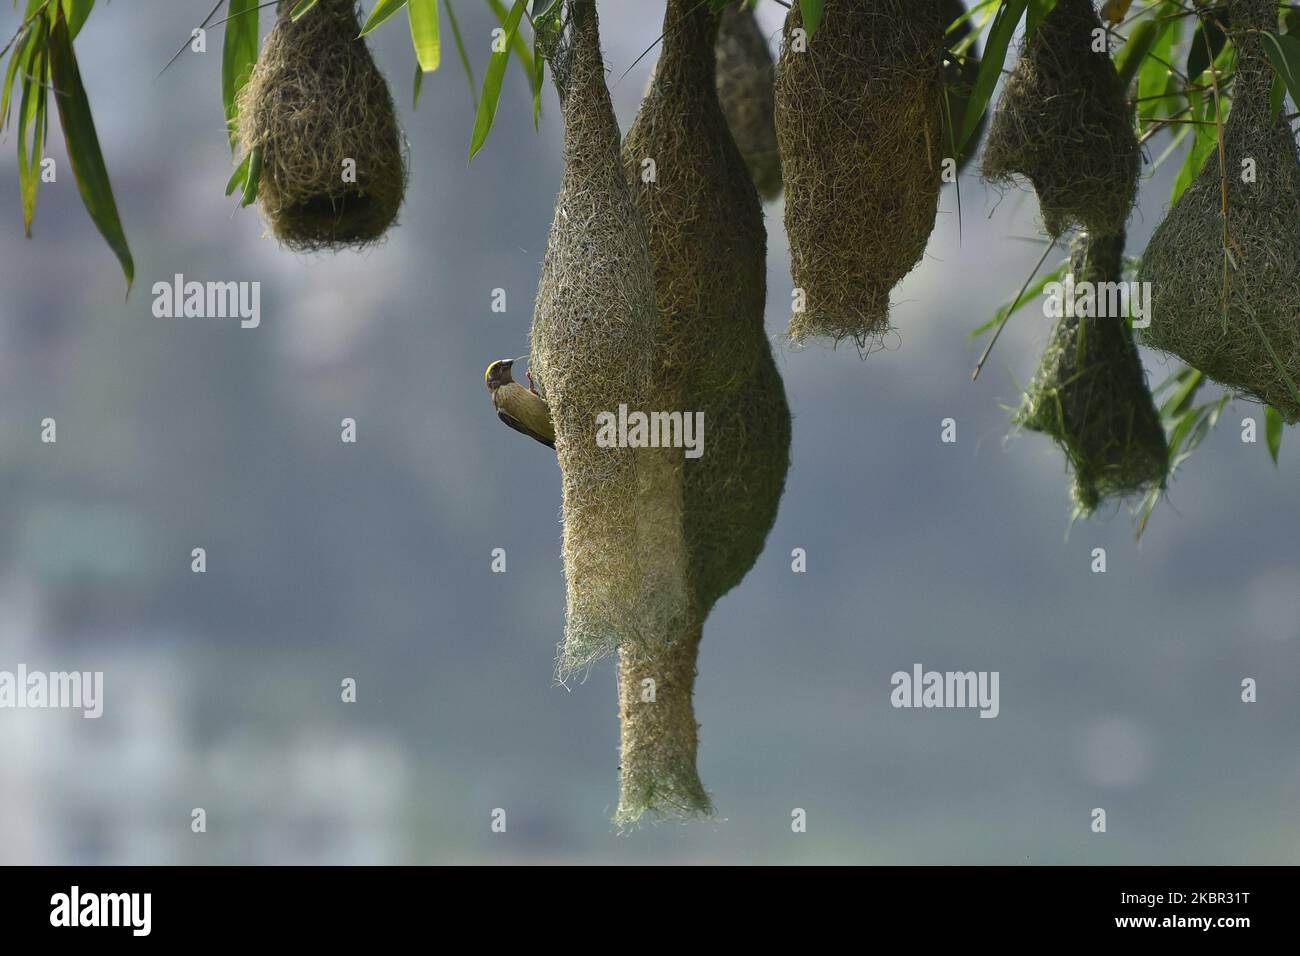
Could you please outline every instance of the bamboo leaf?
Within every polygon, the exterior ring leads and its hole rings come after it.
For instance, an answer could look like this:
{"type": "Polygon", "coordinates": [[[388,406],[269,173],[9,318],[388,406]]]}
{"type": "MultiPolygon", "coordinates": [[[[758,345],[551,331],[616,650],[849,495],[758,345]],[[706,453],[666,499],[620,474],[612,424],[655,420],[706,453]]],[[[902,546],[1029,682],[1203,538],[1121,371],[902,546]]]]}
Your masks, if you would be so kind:
{"type": "Polygon", "coordinates": [[[803,26],[810,40],[822,21],[824,14],[824,0],[799,0],[801,14],[803,26]]]}
{"type": "Polygon", "coordinates": [[[425,72],[437,71],[441,61],[441,51],[438,9],[438,0],[408,0],[408,15],[413,42],[420,67],[425,72]]]}
{"type": "Polygon", "coordinates": [[[1195,83],[1201,75],[1217,58],[1225,46],[1227,38],[1224,28],[1229,25],[1227,12],[1207,8],[1202,13],[1203,19],[1194,36],[1188,55],[1186,66],[1186,75],[1189,82],[1195,83]]]}
{"type": "Polygon", "coordinates": [[[359,35],[363,37],[372,32],[398,12],[406,4],[407,0],[378,0],[359,35]]]}
{"type": "Polygon", "coordinates": [[[486,74],[481,97],[478,106],[470,148],[470,160],[482,148],[492,127],[498,107],[504,75],[511,47],[518,32],[519,23],[528,0],[516,0],[505,22],[505,43],[501,52],[493,52],[486,74]]]}
{"type": "Polygon", "coordinates": [[[290,13],[290,20],[297,21],[317,5],[318,0],[300,0],[290,13]]]}
{"type": "Polygon", "coordinates": [[[975,338],[996,327],[1006,320],[1010,315],[1020,311],[1041,295],[1048,284],[1062,280],[1068,268],[1067,262],[1052,272],[1044,275],[1028,287],[1018,302],[1008,301],[995,313],[994,317],[977,328],[970,333],[971,337],[975,338]]]}
{"type": "Polygon", "coordinates": [[[524,70],[534,92],[539,94],[541,84],[533,79],[537,72],[534,67],[535,59],[524,37],[516,30],[512,32],[508,24],[510,18],[514,13],[513,7],[508,10],[501,0],[487,0],[502,26],[512,38],[511,42],[515,54],[524,70]]]}
{"type": "Polygon", "coordinates": [[[243,159],[237,167],[228,181],[225,191],[225,195],[229,196],[233,194],[235,190],[241,187],[246,183],[246,179],[249,171],[251,153],[245,155],[243,159]]]}
{"type": "Polygon", "coordinates": [[[1115,58],[1115,67],[1123,88],[1127,94],[1145,59],[1151,51],[1160,32],[1160,24],[1153,20],[1145,20],[1134,27],[1130,32],[1128,39],[1115,58]]]}
{"type": "Polygon", "coordinates": [[[1267,406],[1265,416],[1265,422],[1266,438],[1269,452],[1275,465],[1277,466],[1284,424],[1281,413],[1275,407],[1267,406]]]}
{"type": "Polygon", "coordinates": [[[0,89],[0,130],[7,126],[10,113],[11,99],[14,81],[19,74],[25,74],[30,60],[33,47],[32,38],[36,33],[28,29],[17,42],[9,61],[2,89],[0,89]]]}
{"type": "Polygon", "coordinates": [[[258,0],[229,0],[228,13],[224,34],[222,70],[222,91],[226,122],[232,151],[236,148],[238,136],[237,129],[238,108],[237,95],[247,83],[258,58],[259,14],[258,0]]]}
{"type": "Polygon", "coordinates": [[[458,56],[467,79],[475,108],[477,111],[478,99],[478,90],[473,71],[451,0],[445,0],[447,14],[458,56]]]}
{"type": "MultiPolygon", "coordinates": [[[[47,52],[42,48],[37,54],[30,75],[24,77],[22,85],[22,100],[19,112],[20,120],[18,141],[20,186],[25,236],[31,238],[40,178],[40,166],[43,156],[46,128],[47,86],[49,77],[47,52]]],[[[42,21],[42,35],[46,27],[42,21]]]]}
{"type": "Polygon", "coordinates": [[[46,97],[48,78],[48,21],[42,17],[31,37],[29,63],[22,71],[20,84],[21,94],[18,112],[19,121],[17,142],[20,192],[25,236],[30,239],[39,182],[39,168],[44,146],[46,97]]]}
{"type": "Polygon", "coordinates": [[[50,67],[57,105],[71,166],[84,204],[91,218],[120,262],[128,285],[128,294],[134,278],[134,264],[113,195],[110,178],[102,155],[90,108],[73,49],[67,22],[60,8],[55,19],[50,40],[50,67]]]}
{"type": "Polygon", "coordinates": [[[253,149],[248,159],[248,170],[244,182],[244,188],[240,203],[241,207],[246,207],[254,203],[257,197],[263,162],[262,147],[259,145],[253,149]]]}
{"type": "Polygon", "coordinates": [[[1293,101],[1300,105],[1300,38],[1289,35],[1280,35],[1263,32],[1265,51],[1275,71],[1282,80],[1293,101]]]}
{"type": "Polygon", "coordinates": [[[68,23],[71,38],[75,39],[93,9],[94,0],[62,0],[64,13],[68,23]]]}
{"type": "Polygon", "coordinates": [[[1002,71],[1014,32],[1026,10],[1029,0],[1004,0],[995,15],[985,47],[979,73],[968,100],[962,128],[957,144],[958,156],[966,148],[987,108],[1002,71]]]}
{"type": "Polygon", "coordinates": [[[1183,18],[1176,16],[1179,11],[1175,3],[1167,1],[1161,6],[1154,8],[1154,14],[1160,25],[1157,35],[1148,54],[1138,69],[1138,98],[1140,119],[1147,120],[1171,115],[1179,98],[1171,95],[1177,88],[1178,82],[1171,69],[1174,49],[1182,35],[1183,18]]]}
{"type": "Polygon", "coordinates": [[[1056,7],[1056,0],[1031,0],[1028,9],[1028,14],[1026,18],[1026,37],[1032,36],[1045,17],[1056,7]]]}
{"type": "Polygon", "coordinates": [[[1206,97],[1199,93],[1189,93],[1189,98],[1192,108],[1192,117],[1204,122],[1193,127],[1192,144],[1185,158],[1184,164],[1175,180],[1170,203],[1174,203],[1193,182],[1216,151],[1218,143],[1218,131],[1213,122],[1214,101],[1212,97],[1206,97]]]}

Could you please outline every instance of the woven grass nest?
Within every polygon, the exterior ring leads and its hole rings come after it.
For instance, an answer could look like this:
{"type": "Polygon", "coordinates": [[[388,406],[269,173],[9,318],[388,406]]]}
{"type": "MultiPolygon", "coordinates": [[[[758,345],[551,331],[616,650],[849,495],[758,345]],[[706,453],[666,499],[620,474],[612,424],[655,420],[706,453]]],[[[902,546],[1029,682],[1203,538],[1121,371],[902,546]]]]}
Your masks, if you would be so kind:
{"type": "Polygon", "coordinates": [[[774,114],[774,62],[768,43],[757,22],[752,8],[742,2],[734,2],[723,10],[719,22],[715,47],[717,95],[732,135],[761,197],[769,201],[777,198],[782,190],[781,160],[776,137],[774,114]]]}
{"type": "Polygon", "coordinates": [[[590,0],[569,0],[564,9],[566,27],[548,54],[560,98],[564,124],[564,171],[536,298],[530,364],[539,392],[549,403],[556,430],[556,450],[562,475],[563,551],[566,581],[566,627],[557,669],[563,678],[626,645],[666,645],[678,629],[686,606],[686,564],[681,515],[681,450],[598,446],[596,417],[625,405],[631,410],[672,409],[653,381],[657,311],[646,223],[635,204],[620,152],[620,137],[606,84],[595,3],[590,0]]]}
{"type": "Polygon", "coordinates": [[[1152,284],[1152,322],[1142,335],[1146,345],[1177,356],[1222,384],[1276,408],[1289,424],[1300,420],[1300,236],[1300,166],[1294,133],[1273,111],[1270,98],[1274,76],[1257,31],[1276,30],[1278,7],[1274,0],[1237,0],[1233,7],[1234,39],[1239,55],[1232,105],[1225,127],[1226,167],[1215,153],[1152,236],[1142,261],[1140,278],[1152,284]],[[1226,255],[1222,189],[1225,168],[1227,189],[1226,255]],[[1247,166],[1255,171],[1254,181],[1242,181],[1247,166]]]}
{"type": "MultiPolygon", "coordinates": [[[[1066,454],[1073,476],[1073,495],[1080,513],[1089,515],[1107,499],[1128,497],[1163,487],[1169,468],[1169,453],[1163,426],[1151,395],[1129,325],[1123,317],[1111,315],[1091,317],[1065,316],[1058,321],[1047,349],[1015,420],[1019,426],[1051,436],[1066,454]]],[[[1075,280],[1097,284],[1122,282],[1124,235],[1094,238],[1082,233],[1073,241],[1070,271],[1075,280]]]]}
{"type": "Polygon", "coordinates": [[[658,307],[654,379],[676,408],[703,412],[707,438],[705,454],[684,462],[684,525],[687,549],[689,612],[677,637],[666,647],[629,647],[620,652],[620,715],[622,722],[621,794],[617,820],[631,823],[647,813],[703,814],[712,808],[695,766],[698,730],[691,701],[703,623],[717,600],[742,580],[756,562],[775,519],[789,463],[791,424],[784,388],[764,329],[766,240],[761,205],[714,88],[714,37],[719,20],[695,0],[668,0],[663,51],[637,117],[624,144],[624,160],[635,187],[635,200],[648,225],[658,307]],[[639,175],[645,157],[656,159],[657,179],[648,183],[639,175]],[[643,700],[647,680],[654,681],[655,701],[643,700]]]}
{"type": "Polygon", "coordinates": [[[804,51],[801,5],[793,3],[787,19],[776,81],[776,122],[785,186],[785,222],[790,244],[794,287],[804,293],[803,311],[795,310],[788,332],[794,343],[819,335],[837,341],[852,339],[866,349],[889,330],[889,292],[920,262],[935,221],[945,149],[943,130],[945,24],[937,0],[826,0],[823,19],[804,51]]]}
{"type": "Polygon", "coordinates": [[[288,17],[292,3],[280,2],[278,20],[270,33],[248,82],[239,95],[239,137],[244,152],[261,151],[261,171],[257,193],[258,203],[273,235],[288,248],[305,252],[365,246],[381,238],[394,223],[405,194],[407,174],[403,140],[389,89],[359,34],[361,29],[353,0],[322,0],[296,23],[288,17]],[[346,180],[345,160],[355,161],[355,182],[346,180]]]}
{"type": "Polygon", "coordinates": [[[1098,236],[1121,233],[1135,202],[1141,155],[1125,93],[1108,52],[1094,49],[1094,31],[1102,27],[1091,0],[1060,0],[1026,44],[997,105],[986,137],[982,175],[993,185],[1011,185],[1021,176],[1032,184],[1038,196],[1045,230],[1055,238],[1075,226],[1098,236]]]}

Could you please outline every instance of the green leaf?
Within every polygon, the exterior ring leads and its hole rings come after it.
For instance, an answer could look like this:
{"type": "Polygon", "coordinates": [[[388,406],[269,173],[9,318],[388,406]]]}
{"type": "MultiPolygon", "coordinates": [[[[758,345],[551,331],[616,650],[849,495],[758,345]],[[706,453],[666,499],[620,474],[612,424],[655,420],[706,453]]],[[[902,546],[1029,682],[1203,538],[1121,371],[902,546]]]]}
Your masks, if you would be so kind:
{"type": "Polygon", "coordinates": [[[1224,27],[1229,24],[1226,11],[1206,9],[1202,21],[1195,34],[1188,55],[1186,66],[1186,76],[1193,84],[1218,56],[1224,48],[1227,39],[1224,27]]]}
{"type": "Polygon", "coordinates": [[[417,61],[414,72],[413,85],[413,110],[418,109],[418,105],[422,89],[423,77],[423,71],[417,61]]]}
{"type": "Polygon", "coordinates": [[[246,207],[254,203],[257,197],[263,162],[262,146],[256,146],[252,151],[249,157],[249,163],[240,205],[246,207]]]}
{"type": "Polygon", "coordinates": [[[1217,151],[1218,141],[1217,127],[1213,123],[1214,100],[1199,93],[1188,93],[1192,108],[1192,117],[1203,122],[1193,127],[1192,144],[1174,184],[1171,199],[1171,204],[1177,201],[1182,194],[1195,180],[1205,165],[1217,151]]]}
{"type": "Polygon", "coordinates": [[[93,9],[94,0],[62,0],[63,10],[69,26],[70,36],[75,39],[93,9]]]}
{"type": "Polygon", "coordinates": [[[1205,381],[1203,374],[1194,368],[1187,367],[1169,378],[1153,391],[1153,395],[1159,395],[1173,386],[1177,386],[1172,394],[1161,406],[1160,412],[1163,419],[1169,419],[1183,414],[1205,381]]]}
{"type": "Polygon", "coordinates": [[[536,95],[540,93],[541,83],[533,78],[541,75],[534,67],[535,58],[525,39],[517,30],[511,33],[508,22],[513,13],[513,9],[508,11],[500,0],[487,0],[501,24],[513,38],[513,49],[529,80],[530,86],[536,95]]]}
{"type": "Polygon", "coordinates": [[[535,132],[540,129],[540,121],[542,101],[541,97],[544,80],[545,65],[546,61],[537,44],[541,41],[535,37],[534,60],[534,70],[532,82],[533,92],[533,115],[535,132]]]}
{"type": "Polygon", "coordinates": [[[1115,66],[1123,89],[1127,92],[1130,88],[1147,55],[1151,50],[1160,32],[1160,24],[1153,20],[1147,20],[1138,24],[1132,29],[1126,42],[1115,57],[1115,66]]]}
{"type": "Polygon", "coordinates": [[[1032,36],[1045,17],[1055,8],[1057,0],[1031,0],[1028,10],[1028,15],[1026,19],[1026,37],[1032,36]]]}
{"type": "Polygon", "coordinates": [[[412,38],[419,64],[423,72],[432,72],[437,70],[441,61],[441,52],[438,10],[438,0],[409,0],[408,13],[412,38]]]}
{"type": "Polygon", "coordinates": [[[9,119],[13,84],[17,75],[26,73],[34,46],[32,39],[35,35],[34,31],[28,30],[17,41],[7,68],[2,90],[0,90],[0,129],[6,128],[9,119]]]}
{"type": "Polygon", "coordinates": [[[447,14],[458,56],[467,79],[475,108],[477,111],[478,99],[478,91],[471,63],[469,59],[457,19],[455,15],[451,0],[445,0],[447,14]]]}
{"type": "Polygon", "coordinates": [[[1161,6],[1153,9],[1160,27],[1148,55],[1141,63],[1138,74],[1139,115],[1142,120],[1167,117],[1174,112],[1178,97],[1172,95],[1178,88],[1179,81],[1171,69],[1174,50],[1182,35],[1183,18],[1177,16],[1180,8],[1168,0],[1161,6]]]}
{"type": "Polygon", "coordinates": [[[518,32],[518,26],[528,0],[516,0],[503,26],[506,32],[504,48],[499,52],[494,52],[490,59],[477,112],[470,148],[470,160],[482,148],[492,127],[499,102],[502,84],[511,46],[518,32]]]}
{"type": "Polygon", "coordinates": [[[1282,80],[1293,101],[1300,105],[1300,38],[1289,35],[1280,35],[1263,32],[1265,51],[1275,71],[1282,80]]]}
{"type": "Polygon", "coordinates": [[[406,4],[407,0],[378,0],[362,30],[360,36],[364,37],[376,29],[394,15],[406,4]]]}
{"type": "Polygon", "coordinates": [[[73,49],[67,22],[60,8],[56,17],[50,39],[50,66],[56,101],[70,161],[83,202],[91,218],[119,260],[128,284],[128,294],[134,278],[134,264],[117,209],[107,169],[101,151],[90,108],[73,49]]]}
{"type": "Polygon", "coordinates": [[[46,21],[42,21],[37,52],[30,75],[24,75],[22,82],[22,97],[19,109],[19,131],[18,142],[20,187],[25,235],[30,239],[40,178],[40,166],[43,155],[46,129],[47,85],[49,77],[47,51],[43,49],[46,21]]]}
{"type": "Polygon", "coordinates": [[[300,0],[290,13],[290,20],[297,21],[317,5],[318,0],[300,0]]]}
{"type": "Polygon", "coordinates": [[[228,181],[225,191],[225,196],[230,196],[237,189],[243,186],[246,182],[252,154],[250,153],[245,155],[228,181]]]}
{"type": "Polygon", "coordinates": [[[1068,262],[1036,280],[1026,288],[1019,301],[1009,300],[1003,304],[991,319],[971,332],[970,337],[975,338],[996,327],[1006,320],[1009,316],[1023,309],[1041,295],[1048,284],[1063,280],[1068,268],[1068,262]]]}
{"type": "Polygon", "coordinates": [[[799,0],[802,24],[810,40],[821,23],[824,15],[824,0],[799,0]]]}
{"type": "Polygon", "coordinates": [[[236,149],[238,136],[237,125],[238,110],[237,95],[247,83],[258,58],[259,16],[259,0],[229,0],[227,20],[225,24],[222,66],[222,93],[229,138],[232,150],[236,149]]]}
{"type": "Polygon", "coordinates": [[[985,47],[979,73],[969,98],[960,135],[957,141],[957,155],[961,154],[970,140],[986,110],[1003,68],[1011,40],[1030,0],[1004,0],[994,18],[985,47]]]}
{"type": "Polygon", "coordinates": [[[1266,439],[1269,452],[1275,465],[1277,465],[1284,426],[1283,418],[1280,412],[1272,406],[1266,407],[1265,420],[1266,439]]]}

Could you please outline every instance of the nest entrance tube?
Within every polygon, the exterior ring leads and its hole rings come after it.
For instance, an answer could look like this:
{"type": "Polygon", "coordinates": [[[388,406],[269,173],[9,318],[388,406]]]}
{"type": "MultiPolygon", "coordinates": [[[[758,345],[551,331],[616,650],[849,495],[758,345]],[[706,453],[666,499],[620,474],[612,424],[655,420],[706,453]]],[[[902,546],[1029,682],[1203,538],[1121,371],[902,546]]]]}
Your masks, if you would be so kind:
{"type": "Polygon", "coordinates": [[[1238,0],[1233,6],[1233,40],[1239,55],[1232,105],[1224,130],[1225,167],[1214,153],[1149,240],[1139,275],[1152,286],[1152,322],[1142,335],[1146,345],[1176,356],[1218,382],[1276,408],[1288,423],[1300,421],[1300,222],[1300,166],[1294,133],[1272,108],[1271,94],[1274,74],[1264,52],[1262,32],[1277,30],[1278,5],[1272,0],[1238,0]],[[1227,217],[1223,214],[1226,184],[1227,217]]]}
{"type": "Polygon", "coordinates": [[[624,647],[620,652],[618,679],[621,738],[620,799],[615,821],[624,824],[637,823],[647,812],[670,813],[687,816],[712,814],[713,807],[696,768],[698,732],[692,701],[701,631],[698,623],[687,628],[670,645],[654,650],[643,647],[624,647]]]}
{"type": "Polygon", "coordinates": [[[714,88],[714,38],[717,20],[699,0],[669,0],[665,17],[663,53],[623,149],[626,168],[633,177],[635,201],[648,223],[658,307],[653,378],[677,408],[702,415],[707,439],[702,456],[682,461],[684,530],[687,552],[688,612],[666,647],[628,647],[620,650],[621,796],[617,821],[630,824],[649,812],[692,815],[710,813],[710,801],[695,768],[698,734],[691,699],[703,623],[719,598],[741,581],[757,561],[776,516],[789,462],[790,416],[783,385],[764,329],[766,238],[760,201],[714,88]],[[657,175],[649,182],[639,174],[647,157],[655,159],[657,175]]]}
{"type": "Polygon", "coordinates": [[[625,409],[643,412],[666,408],[652,378],[657,312],[647,230],[623,168],[618,131],[606,83],[595,4],[592,0],[568,0],[566,26],[549,55],[564,118],[564,171],[538,289],[532,329],[531,369],[540,392],[549,404],[556,429],[556,451],[562,475],[563,549],[566,583],[566,626],[557,668],[561,678],[627,645],[666,644],[686,609],[685,552],[681,523],[681,449],[627,447],[598,442],[598,421],[625,409]]]}
{"type": "Polygon", "coordinates": [[[821,335],[838,341],[852,337],[864,348],[889,331],[889,293],[921,260],[935,222],[942,176],[944,79],[944,24],[938,0],[826,0],[823,20],[810,40],[806,37],[799,3],[790,5],[776,80],[776,124],[785,184],[785,223],[790,242],[793,280],[797,295],[789,333],[794,342],[821,335]]]}
{"type": "Polygon", "coordinates": [[[990,123],[983,159],[983,178],[996,185],[1011,185],[1019,175],[1030,181],[1038,196],[1045,230],[1054,238],[1075,226],[1100,237],[1121,233],[1136,199],[1141,154],[1125,93],[1108,51],[1095,49],[1095,35],[1103,28],[1091,0],[1059,0],[1028,41],[1009,79],[990,123]]]}
{"type": "Polygon", "coordinates": [[[291,3],[280,2],[279,17],[239,98],[240,140],[244,152],[261,151],[261,171],[257,193],[258,203],[273,235],[288,248],[301,252],[365,246],[381,238],[394,223],[405,193],[407,176],[402,137],[389,89],[361,38],[354,0],[322,0],[297,22],[290,20],[291,3]]]}
{"type": "MultiPolygon", "coordinates": [[[[1119,315],[1081,316],[1066,314],[1060,320],[1015,420],[1017,425],[1052,436],[1065,452],[1074,475],[1073,494],[1080,513],[1089,515],[1107,498],[1120,498],[1163,486],[1167,474],[1169,453],[1164,429],[1145,380],[1145,374],[1126,319],[1119,315]]],[[[1081,233],[1073,242],[1070,273],[1074,280],[1090,282],[1095,302],[1105,301],[1107,284],[1113,290],[1122,279],[1124,235],[1094,239],[1081,233]]]]}

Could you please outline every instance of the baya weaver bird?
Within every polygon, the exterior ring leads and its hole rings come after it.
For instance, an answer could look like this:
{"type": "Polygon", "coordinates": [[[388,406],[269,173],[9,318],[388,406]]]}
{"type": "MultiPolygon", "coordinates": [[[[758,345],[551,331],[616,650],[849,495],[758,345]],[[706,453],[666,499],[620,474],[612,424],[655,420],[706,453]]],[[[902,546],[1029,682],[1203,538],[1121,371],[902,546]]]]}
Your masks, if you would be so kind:
{"type": "Polygon", "coordinates": [[[1112,26],[1117,25],[1123,21],[1132,3],[1132,0],[1107,0],[1100,11],[1103,18],[1112,26]]]}
{"type": "Polygon", "coordinates": [[[529,373],[530,387],[526,388],[512,379],[511,369],[516,359],[494,361],[486,368],[485,383],[490,393],[493,405],[501,421],[510,427],[553,449],[555,445],[555,432],[548,405],[531,387],[531,373],[529,373]]]}

